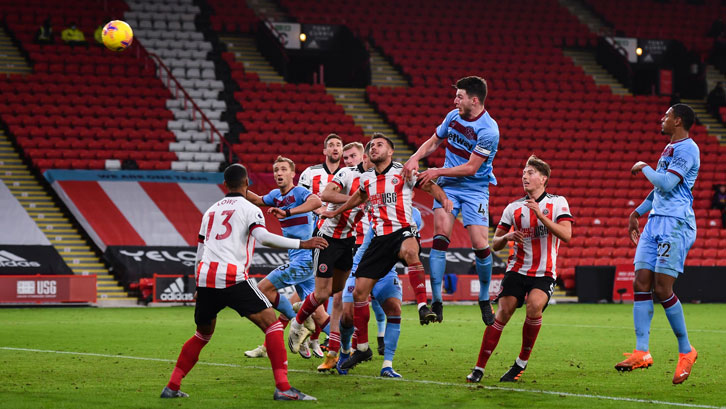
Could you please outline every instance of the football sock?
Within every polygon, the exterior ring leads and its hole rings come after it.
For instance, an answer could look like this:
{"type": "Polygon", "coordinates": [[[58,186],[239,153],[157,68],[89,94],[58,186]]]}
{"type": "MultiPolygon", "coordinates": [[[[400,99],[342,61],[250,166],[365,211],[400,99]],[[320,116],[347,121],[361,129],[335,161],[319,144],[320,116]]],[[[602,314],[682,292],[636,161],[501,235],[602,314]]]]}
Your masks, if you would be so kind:
{"type": "Polygon", "coordinates": [[[331,332],[329,336],[328,347],[328,354],[332,356],[336,356],[340,350],[341,344],[341,334],[338,332],[331,332]]]}
{"type": "Polygon", "coordinates": [[[292,305],[287,297],[278,293],[277,293],[276,297],[273,303],[274,308],[285,316],[289,320],[293,318],[296,314],[293,309],[292,305]]]}
{"type": "Polygon", "coordinates": [[[319,336],[322,331],[322,329],[316,322],[315,324],[315,329],[310,336],[310,340],[315,340],[319,339],[319,336]]]}
{"type": "Polygon", "coordinates": [[[371,301],[371,306],[373,310],[376,319],[377,327],[377,336],[380,337],[384,336],[385,332],[386,322],[386,316],[380,304],[377,299],[373,298],[371,301]]]}
{"type": "Polygon", "coordinates": [[[432,298],[433,302],[442,302],[442,281],[446,268],[446,253],[450,242],[447,236],[440,235],[435,235],[433,239],[432,248],[430,252],[430,280],[432,292],[432,298]]]}
{"type": "Polygon", "coordinates": [[[329,336],[330,334],[330,314],[328,317],[324,322],[321,328],[322,328],[322,332],[329,336]]]}
{"type": "Polygon", "coordinates": [[[178,391],[182,380],[194,366],[198,360],[200,352],[204,346],[208,343],[211,338],[212,334],[205,335],[198,332],[185,342],[180,353],[173,371],[169,382],[167,386],[174,391],[178,391]]]}
{"type": "Polygon", "coordinates": [[[296,316],[296,320],[298,324],[302,324],[317,308],[319,304],[314,295],[314,293],[310,293],[305,299],[301,307],[296,316]]]}
{"type": "Polygon", "coordinates": [[[477,367],[483,369],[486,365],[489,358],[498,344],[501,335],[505,324],[497,320],[495,320],[494,324],[487,327],[484,333],[482,342],[477,362],[477,367]]]}
{"type": "Polygon", "coordinates": [[[485,301],[490,299],[489,288],[492,272],[492,258],[490,248],[488,247],[484,249],[474,250],[476,256],[475,259],[475,267],[479,280],[480,287],[479,298],[480,301],[485,301]]]}
{"type": "Polygon", "coordinates": [[[410,283],[413,288],[415,293],[416,301],[419,306],[427,303],[427,296],[425,282],[425,274],[423,266],[420,262],[410,264],[408,270],[409,279],[410,283]]]}
{"type": "Polygon", "coordinates": [[[358,335],[358,330],[356,329],[352,337],[351,342],[351,348],[354,349],[352,350],[357,349],[358,341],[357,343],[358,335]]]}
{"type": "Polygon", "coordinates": [[[522,336],[522,344],[519,359],[524,362],[528,361],[533,347],[535,343],[542,324],[542,318],[541,316],[537,318],[532,318],[526,317],[523,327],[522,336]]]}
{"type": "Polygon", "coordinates": [[[386,323],[384,339],[385,346],[384,355],[384,360],[388,361],[392,361],[397,348],[397,346],[400,334],[401,318],[400,316],[389,316],[386,323]]]}
{"type": "Polygon", "coordinates": [[[265,344],[267,348],[267,352],[271,365],[277,389],[281,391],[286,391],[290,389],[290,385],[287,376],[287,355],[284,343],[284,331],[281,323],[275,322],[265,330],[265,344]]]}
{"type": "Polygon", "coordinates": [[[340,328],[340,344],[342,350],[347,351],[351,349],[351,343],[353,335],[355,331],[355,327],[351,326],[352,327],[345,327],[341,321],[340,328]]]}
{"type": "Polygon", "coordinates": [[[370,310],[368,300],[363,302],[354,302],[354,324],[356,329],[357,335],[357,348],[361,350],[361,344],[367,344],[368,340],[368,324],[370,316],[370,310]]]}
{"type": "Polygon", "coordinates": [[[643,351],[649,351],[649,338],[651,322],[653,316],[654,306],[651,292],[635,292],[634,296],[633,313],[636,338],[636,350],[643,351]]]}
{"type": "Polygon", "coordinates": [[[669,298],[662,302],[666,315],[673,331],[677,338],[679,353],[687,353],[691,352],[690,342],[688,337],[684,314],[682,305],[676,295],[672,294],[669,298]]]}

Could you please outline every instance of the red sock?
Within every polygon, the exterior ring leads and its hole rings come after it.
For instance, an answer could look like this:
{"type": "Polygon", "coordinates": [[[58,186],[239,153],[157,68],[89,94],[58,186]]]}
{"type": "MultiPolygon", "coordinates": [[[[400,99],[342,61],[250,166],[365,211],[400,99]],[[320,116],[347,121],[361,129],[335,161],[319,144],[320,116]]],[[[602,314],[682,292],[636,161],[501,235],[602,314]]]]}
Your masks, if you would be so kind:
{"type": "Polygon", "coordinates": [[[286,391],[290,389],[290,385],[287,376],[287,356],[284,344],[284,330],[280,322],[275,322],[265,330],[265,343],[267,347],[267,352],[272,368],[276,386],[279,391],[286,391]]]}
{"type": "Polygon", "coordinates": [[[212,334],[205,335],[200,333],[197,331],[194,336],[189,339],[183,346],[168,384],[166,385],[171,389],[177,391],[180,387],[181,381],[194,366],[198,360],[200,352],[204,346],[208,343],[211,338],[212,334]]]}
{"type": "Polygon", "coordinates": [[[279,319],[279,320],[282,325],[284,330],[286,328],[290,321],[291,320],[284,316],[284,314],[280,314],[279,319]]]}
{"type": "Polygon", "coordinates": [[[425,281],[425,274],[423,265],[419,262],[410,264],[408,267],[408,274],[410,283],[414,290],[417,304],[426,303],[427,301],[427,297],[425,281]]]}
{"type": "Polygon", "coordinates": [[[485,368],[488,360],[498,343],[505,324],[504,324],[497,320],[495,320],[494,324],[485,329],[476,367],[485,368]]]}
{"type": "Polygon", "coordinates": [[[321,326],[316,323],[316,330],[310,336],[310,340],[315,340],[319,339],[319,336],[323,329],[328,325],[330,321],[330,317],[328,317],[325,322],[321,326]]]}
{"type": "Polygon", "coordinates": [[[522,347],[518,358],[523,361],[528,361],[542,323],[542,318],[541,316],[537,318],[526,318],[523,326],[522,339],[522,347]]]}
{"type": "Polygon", "coordinates": [[[357,349],[358,339],[358,333],[357,328],[354,332],[354,333],[351,340],[351,346],[352,350],[353,350],[357,349]]]}
{"type": "Polygon", "coordinates": [[[328,350],[329,352],[333,352],[337,354],[339,352],[341,344],[340,337],[340,332],[336,332],[332,331],[330,333],[328,344],[328,350]]]}
{"type": "Polygon", "coordinates": [[[318,301],[314,298],[314,293],[310,293],[305,299],[299,311],[296,316],[297,323],[301,324],[316,310],[319,305],[318,301]]]}
{"type": "Polygon", "coordinates": [[[370,315],[370,309],[368,300],[363,302],[354,302],[354,325],[358,334],[357,341],[358,344],[367,343],[368,341],[368,326],[370,315]]]}

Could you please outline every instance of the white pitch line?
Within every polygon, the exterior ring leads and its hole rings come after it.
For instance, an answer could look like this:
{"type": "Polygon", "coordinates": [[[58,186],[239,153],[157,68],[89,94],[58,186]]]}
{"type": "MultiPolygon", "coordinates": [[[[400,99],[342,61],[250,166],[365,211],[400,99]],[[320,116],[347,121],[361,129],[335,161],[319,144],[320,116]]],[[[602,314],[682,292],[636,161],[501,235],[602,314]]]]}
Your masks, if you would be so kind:
{"type": "MultiPolygon", "coordinates": [[[[528,393],[563,396],[590,399],[599,399],[640,403],[665,405],[679,407],[718,409],[724,409],[724,407],[663,401],[590,394],[584,394],[543,390],[491,386],[485,385],[474,385],[463,383],[455,383],[425,380],[419,380],[403,378],[394,380],[373,376],[352,374],[347,377],[377,380],[388,382],[404,382],[454,387],[463,387],[468,388],[479,387],[489,390],[528,393]]],[[[58,354],[135,360],[171,363],[175,363],[175,360],[158,358],[140,357],[94,353],[65,351],[47,350],[10,347],[0,347],[1,350],[24,352],[49,353],[58,354]]],[[[270,370],[270,367],[252,366],[198,361],[197,364],[201,365],[263,370],[270,370]]],[[[308,370],[288,369],[289,372],[316,374],[317,371],[308,370]]]]}

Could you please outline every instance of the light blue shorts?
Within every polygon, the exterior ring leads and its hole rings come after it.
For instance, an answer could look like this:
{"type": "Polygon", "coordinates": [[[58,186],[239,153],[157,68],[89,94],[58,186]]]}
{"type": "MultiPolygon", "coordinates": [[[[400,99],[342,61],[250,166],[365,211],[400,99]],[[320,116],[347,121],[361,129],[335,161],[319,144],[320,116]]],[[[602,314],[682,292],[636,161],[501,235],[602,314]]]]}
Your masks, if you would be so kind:
{"type": "MultiPolygon", "coordinates": [[[[377,281],[372,290],[372,296],[382,304],[389,298],[396,298],[402,301],[402,289],[401,284],[395,269],[394,269],[381,279],[377,281]]],[[[342,298],[344,303],[353,303],[353,293],[355,286],[355,276],[351,275],[346,282],[343,292],[342,298]]]]}
{"type": "Polygon", "coordinates": [[[684,220],[672,217],[654,215],[649,217],[638,243],[634,261],[635,270],[646,269],[659,273],[666,274],[676,278],[683,272],[685,260],[688,252],[696,238],[696,230],[691,228],[684,220]]]}
{"type": "MultiPolygon", "coordinates": [[[[489,193],[487,188],[480,191],[458,189],[450,186],[446,186],[442,188],[448,197],[453,203],[452,213],[455,218],[461,212],[464,226],[474,225],[489,226],[489,214],[488,205],[489,193]]],[[[442,208],[441,204],[435,199],[433,209],[442,208]]]]}
{"type": "Polygon", "coordinates": [[[314,291],[315,285],[315,281],[314,272],[312,266],[312,258],[307,257],[299,260],[293,260],[289,263],[280,266],[268,274],[266,278],[271,282],[276,289],[280,289],[289,286],[294,286],[300,298],[303,299],[308,295],[314,291]]]}

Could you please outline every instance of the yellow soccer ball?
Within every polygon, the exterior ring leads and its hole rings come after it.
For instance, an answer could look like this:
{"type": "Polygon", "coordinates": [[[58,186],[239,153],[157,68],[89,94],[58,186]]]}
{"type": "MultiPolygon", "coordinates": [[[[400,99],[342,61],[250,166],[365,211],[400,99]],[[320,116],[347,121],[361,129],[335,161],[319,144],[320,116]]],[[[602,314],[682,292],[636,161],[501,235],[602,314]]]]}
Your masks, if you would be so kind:
{"type": "Polygon", "coordinates": [[[102,32],[102,39],[105,46],[112,51],[123,51],[131,45],[133,40],[133,32],[130,26],[126,22],[119,20],[113,20],[105,25],[102,32]]]}

